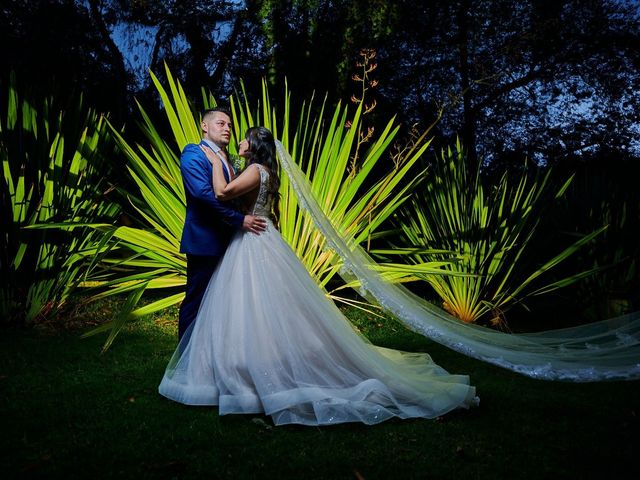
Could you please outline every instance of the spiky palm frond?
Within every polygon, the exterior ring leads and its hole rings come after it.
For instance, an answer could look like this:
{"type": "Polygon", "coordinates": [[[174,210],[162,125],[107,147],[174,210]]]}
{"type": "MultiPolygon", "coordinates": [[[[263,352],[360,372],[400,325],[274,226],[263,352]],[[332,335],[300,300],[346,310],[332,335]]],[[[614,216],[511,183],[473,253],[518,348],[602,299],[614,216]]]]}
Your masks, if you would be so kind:
{"type": "MultiPolygon", "coordinates": [[[[469,165],[459,140],[454,149],[449,148],[441,154],[436,165],[418,195],[413,197],[409,208],[403,210],[397,221],[405,245],[413,247],[405,257],[415,265],[414,275],[429,284],[441,300],[445,309],[465,322],[487,321],[495,325],[504,325],[504,311],[528,296],[547,293],[570,284],[594,272],[589,270],[545,283],[540,283],[540,278],[602,232],[598,229],[561,249],[547,261],[528,270],[524,268],[543,212],[551,200],[561,197],[571,181],[571,177],[558,187],[553,187],[550,181],[551,171],[531,177],[525,172],[515,182],[505,173],[493,188],[486,192],[480,173],[480,165],[469,165]],[[434,274],[417,267],[437,261],[450,261],[440,267],[453,275],[434,274]]],[[[386,250],[385,255],[400,253],[386,250]]]]}
{"type": "MultiPolygon", "coordinates": [[[[316,110],[313,98],[304,104],[297,115],[292,112],[289,92],[285,87],[283,108],[279,110],[273,106],[264,82],[262,98],[258,108],[252,109],[245,97],[233,96],[230,101],[234,119],[236,139],[242,138],[246,129],[259,123],[270,129],[292,154],[305,171],[313,186],[313,190],[328,216],[343,233],[363,243],[408,198],[411,191],[424,175],[423,171],[408,175],[429,144],[426,131],[400,156],[395,158],[381,179],[372,182],[371,176],[375,166],[389,157],[389,148],[399,129],[392,118],[360,158],[354,158],[354,153],[361,145],[361,107],[352,113],[338,103],[331,115],[325,116],[325,101],[316,110]]],[[[137,298],[141,288],[180,287],[185,283],[186,263],[178,248],[185,207],[177,153],[188,143],[196,143],[200,141],[199,118],[180,86],[166,67],[169,89],[165,89],[152,73],[152,78],[161,96],[175,143],[168,145],[141,107],[143,130],[152,147],[130,146],[124,137],[113,129],[116,141],[129,160],[129,170],[140,191],[139,195],[131,200],[136,207],[145,226],[141,228],[114,227],[109,234],[118,241],[112,252],[119,254],[105,259],[119,268],[108,273],[98,284],[105,289],[99,295],[128,292],[137,298]]],[[[286,178],[281,179],[280,224],[281,232],[322,288],[326,286],[339,270],[340,263],[334,254],[326,248],[324,239],[297,203],[296,196],[286,178]]],[[[170,305],[166,298],[129,312],[128,317],[133,318],[170,305]]],[[[98,330],[110,330],[112,340],[123,321],[114,321],[98,330]]],[[[203,92],[204,108],[215,105],[215,99],[203,92]]],[[[176,304],[182,300],[181,293],[168,297],[176,304]]]]}
{"type": "Polygon", "coordinates": [[[93,110],[84,108],[80,97],[73,108],[57,112],[55,98],[45,98],[38,101],[27,97],[20,98],[14,75],[12,76],[0,126],[0,158],[3,170],[3,180],[0,189],[3,204],[1,278],[0,310],[4,319],[17,318],[21,321],[32,322],[38,318],[45,318],[64,304],[74,289],[96,264],[86,257],[100,248],[100,235],[80,225],[97,221],[112,221],[120,208],[103,195],[108,188],[105,184],[103,175],[108,170],[103,154],[107,152],[108,138],[105,119],[93,110]],[[34,229],[36,225],[61,224],[55,229],[34,229]]]}

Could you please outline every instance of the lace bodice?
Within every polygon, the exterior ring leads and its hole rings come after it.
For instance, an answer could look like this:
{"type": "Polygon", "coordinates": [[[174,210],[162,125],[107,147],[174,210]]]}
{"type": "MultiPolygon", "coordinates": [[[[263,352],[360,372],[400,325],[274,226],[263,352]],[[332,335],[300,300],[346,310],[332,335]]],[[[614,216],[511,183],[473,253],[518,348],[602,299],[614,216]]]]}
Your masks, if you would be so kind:
{"type": "Polygon", "coordinates": [[[250,210],[251,214],[260,216],[269,217],[270,215],[272,204],[272,198],[268,191],[269,189],[269,180],[270,178],[269,173],[265,167],[259,164],[255,164],[259,170],[260,176],[260,182],[259,193],[253,206],[250,210]]]}

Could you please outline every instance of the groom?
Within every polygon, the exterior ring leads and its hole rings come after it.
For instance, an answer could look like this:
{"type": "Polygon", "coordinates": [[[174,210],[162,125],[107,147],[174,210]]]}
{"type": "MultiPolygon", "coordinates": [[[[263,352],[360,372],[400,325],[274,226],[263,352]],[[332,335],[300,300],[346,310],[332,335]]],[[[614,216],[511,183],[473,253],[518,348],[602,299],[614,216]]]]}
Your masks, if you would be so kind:
{"type": "Polygon", "coordinates": [[[204,111],[201,126],[203,137],[200,145],[187,144],[181,154],[180,167],[186,198],[186,215],[179,252],[187,254],[187,264],[186,294],[180,308],[178,331],[179,341],[196,316],[202,299],[212,273],[226,250],[232,235],[239,228],[258,234],[267,227],[263,219],[250,215],[244,215],[227,204],[217,201],[212,186],[212,166],[199,146],[204,146],[209,148],[221,158],[226,182],[232,181],[235,175],[226,150],[231,137],[231,120],[229,112],[219,107],[204,111]]]}

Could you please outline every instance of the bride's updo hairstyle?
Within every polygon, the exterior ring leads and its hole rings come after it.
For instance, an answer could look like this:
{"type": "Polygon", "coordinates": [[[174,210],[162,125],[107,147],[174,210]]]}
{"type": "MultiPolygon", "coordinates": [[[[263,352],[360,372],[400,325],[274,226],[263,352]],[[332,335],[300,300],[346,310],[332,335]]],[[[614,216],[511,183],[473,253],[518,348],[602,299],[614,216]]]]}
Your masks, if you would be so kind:
{"type": "Polygon", "coordinates": [[[256,163],[263,165],[271,171],[270,177],[269,194],[272,195],[275,212],[277,218],[277,208],[279,196],[280,179],[279,176],[279,168],[276,157],[276,152],[275,141],[272,133],[263,126],[249,128],[246,132],[245,137],[248,143],[248,147],[247,156],[249,164],[256,163]]]}

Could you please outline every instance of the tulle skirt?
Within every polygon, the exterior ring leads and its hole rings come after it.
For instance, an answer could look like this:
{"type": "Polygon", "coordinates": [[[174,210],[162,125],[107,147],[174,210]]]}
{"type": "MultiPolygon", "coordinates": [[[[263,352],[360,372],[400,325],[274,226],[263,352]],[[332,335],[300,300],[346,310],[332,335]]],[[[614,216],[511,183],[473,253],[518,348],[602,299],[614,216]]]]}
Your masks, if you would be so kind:
{"type": "Polygon", "coordinates": [[[263,413],[271,416],[275,425],[288,424],[320,425],[354,422],[373,424],[392,418],[434,418],[459,407],[466,408],[478,402],[467,376],[450,374],[434,363],[427,354],[403,352],[375,346],[357,332],[331,300],[326,297],[273,225],[269,224],[267,230],[260,235],[238,232],[212,276],[195,321],[184,335],[169,364],[158,390],[167,398],[188,405],[218,405],[220,415],[236,413],[263,413]]]}

